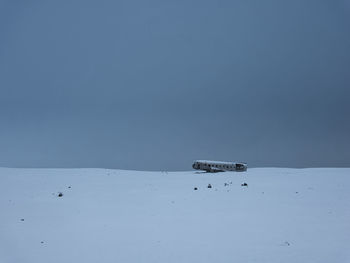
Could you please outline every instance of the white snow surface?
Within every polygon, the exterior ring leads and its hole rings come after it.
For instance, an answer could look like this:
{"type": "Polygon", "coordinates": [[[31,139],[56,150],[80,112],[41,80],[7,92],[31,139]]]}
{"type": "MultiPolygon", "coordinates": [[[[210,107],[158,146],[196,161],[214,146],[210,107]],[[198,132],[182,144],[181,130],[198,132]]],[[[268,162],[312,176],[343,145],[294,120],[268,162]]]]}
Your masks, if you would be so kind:
{"type": "Polygon", "coordinates": [[[184,172],[150,172],[98,169],[22,169],[0,168],[0,263],[51,263],[82,262],[87,263],[144,262],[149,263],[164,262],[226,262],[293,263],[297,262],[322,263],[350,262],[350,168],[287,169],[283,168],[253,168],[246,172],[204,173],[194,171],[184,172]],[[63,193],[62,197],[57,196],[59,192],[63,193]],[[247,182],[248,187],[240,185],[247,182]]]}

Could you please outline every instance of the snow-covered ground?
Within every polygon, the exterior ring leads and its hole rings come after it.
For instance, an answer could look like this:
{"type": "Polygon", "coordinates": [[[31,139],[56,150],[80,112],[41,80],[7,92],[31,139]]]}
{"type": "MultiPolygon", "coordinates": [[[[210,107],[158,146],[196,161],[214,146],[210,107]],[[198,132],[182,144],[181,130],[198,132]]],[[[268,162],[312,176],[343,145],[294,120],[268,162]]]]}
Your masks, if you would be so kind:
{"type": "Polygon", "coordinates": [[[18,169],[0,168],[0,263],[69,263],[160,262],[165,263],[174,262],[249,262],[270,263],[323,262],[327,263],[350,262],[350,168],[289,169],[281,168],[254,168],[242,173],[232,172],[210,174],[194,172],[150,172],[96,169],[18,169]],[[63,193],[62,197],[57,196],[59,192],[63,193]],[[241,186],[245,182],[249,186],[241,186]],[[210,183],[213,188],[207,188],[210,183]]]}

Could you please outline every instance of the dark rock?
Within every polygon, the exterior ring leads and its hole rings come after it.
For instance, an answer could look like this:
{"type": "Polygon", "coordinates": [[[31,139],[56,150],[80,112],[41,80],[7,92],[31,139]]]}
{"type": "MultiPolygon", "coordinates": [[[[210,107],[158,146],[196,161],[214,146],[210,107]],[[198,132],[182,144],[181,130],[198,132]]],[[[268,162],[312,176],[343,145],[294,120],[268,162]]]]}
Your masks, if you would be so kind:
{"type": "Polygon", "coordinates": [[[207,188],[208,186],[208,188],[212,188],[211,184],[208,184],[207,188]]]}
{"type": "Polygon", "coordinates": [[[62,191],[61,193],[60,191],[58,194],[58,197],[62,197],[63,195],[62,191]]]}
{"type": "Polygon", "coordinates": [[[247,188],[248,184],[247,183],[243,183],[243,184],[240,185],[242,186],[246,186],[247,188]]]}
{"type": "Polygon", "coordinates": [[[196,187],[194,187],[194,190],[198,190],[198,188],[196,187]]]}

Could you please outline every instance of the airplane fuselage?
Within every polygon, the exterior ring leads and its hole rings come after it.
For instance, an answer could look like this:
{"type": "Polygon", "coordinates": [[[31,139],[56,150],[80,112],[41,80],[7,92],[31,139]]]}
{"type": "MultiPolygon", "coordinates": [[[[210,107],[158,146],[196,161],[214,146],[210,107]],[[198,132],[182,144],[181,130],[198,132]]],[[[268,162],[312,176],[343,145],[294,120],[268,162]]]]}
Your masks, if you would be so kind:
{"type": "Polygon", "coordinates": [[[247,169],[247,165],[246,163],[226,162],[217,161],[201,160],[197,160],[192,164],[193,169],[206,171],[207,172],[214,172],[233,171],[246,171],[247,169]]]}

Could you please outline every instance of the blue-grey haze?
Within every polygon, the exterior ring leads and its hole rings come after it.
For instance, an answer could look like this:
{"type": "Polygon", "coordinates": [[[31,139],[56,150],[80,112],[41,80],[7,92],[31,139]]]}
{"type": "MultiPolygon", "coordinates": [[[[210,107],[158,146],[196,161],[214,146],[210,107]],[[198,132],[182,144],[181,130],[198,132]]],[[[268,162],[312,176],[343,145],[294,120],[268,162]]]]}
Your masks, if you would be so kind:
{"type": "Polygon", "coordinates": [[[350,0],[179,0],[175,1],[145,0],[72,0],[48,1],[0,0],[0,166],[17,167],[97,167],[148,170],[187,170],[194,159],[209,159],[246,161],[251,166],[284,166],[291,167],[350,166],[350,0]]]}

